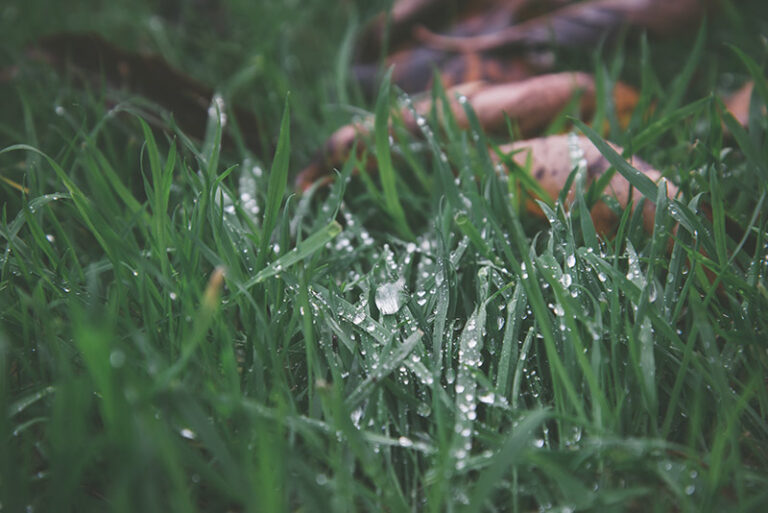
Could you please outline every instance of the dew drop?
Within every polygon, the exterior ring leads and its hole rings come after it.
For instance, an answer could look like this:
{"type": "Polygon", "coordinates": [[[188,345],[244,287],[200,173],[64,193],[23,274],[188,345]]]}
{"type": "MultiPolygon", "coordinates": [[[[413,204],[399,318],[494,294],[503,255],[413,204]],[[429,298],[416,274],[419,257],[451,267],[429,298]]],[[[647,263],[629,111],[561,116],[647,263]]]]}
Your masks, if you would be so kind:
{"type": "Polygon", "coordinates": [[[125,362],[126,358],[125,353],[118,349],[111,351],[109,358],[110,363],[113,368],[119,368],[123,366],[125,362]]]}
{"type": "Polygon", "coordinates": [[[375,303],[380,312],[385,315],[391,315],[396,313],[402,308],[405,294],[404,291],[404,279],[400,277],[397,281],[385,283],[378,287],[375,294],[375,303]]]}

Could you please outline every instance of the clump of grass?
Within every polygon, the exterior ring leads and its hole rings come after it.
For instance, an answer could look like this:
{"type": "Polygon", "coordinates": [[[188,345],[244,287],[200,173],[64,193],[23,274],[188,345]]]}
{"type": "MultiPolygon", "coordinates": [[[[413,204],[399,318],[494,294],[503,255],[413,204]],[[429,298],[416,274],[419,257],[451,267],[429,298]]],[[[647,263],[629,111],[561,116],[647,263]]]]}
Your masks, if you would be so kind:
{"type": "MultiPolygon", "coordinates": [[[[383,176],[352,181],[354,156],[327,190],[318,188],[297,199],[285,189],[296,137],[287,113],[274,133],[278,150],[273,162],[259,162],[249,155],[220,155],[221,128],[215,115],[209,139],[197,145],[181,135],[164,137],[131,115],[60,129],[60,146],[44,153],[34,145],[9,145],[0,151],[4,167],[23,166],[24,193],[5,183],[0,270],[0,437],[0,502],[6,510],[339,511],[481,511],[758,510],[767,502],[768,443],[766,372],[766,162],[765,81],[753,60],[739,55],[757,83],[750,129],[739,128],[713,97],[671,104],[637,120],[622,145],[640,150],[657,144],[652,160],[683,192],[669,199],[663,186],[644,182],[589,129],[577,123],[617,166],[657,210],[654,233],[644,234],[639,209],[621,211],[616,237],[599,239],[586,212],[601,192],[586,188],[582,169],[573,170],[574,205],[541,204],[550,221],[542,227],[520,217],[521,193],[514,177],[500,175],[488,157],[484,133],[439,128],[435,117],[424,124],[424,144],[405,139],[393,150],[379,132],[375,149],[383,176]],[[730,218],[741,228],[738,234],[725,229],[730,218]],[[721,119],[733,135],[725,139],[721,119]]],[[[390,98],[385,85],[375,111],[386,128],[390,98]]],[[[88,119],[106,116],[96,100],[86,102],[88,119]]],[[[35,116],[29,111],[26,142],[36,142],[35,116]]],[[[688,76],[673,83],[683,91],[688,76]]]]}

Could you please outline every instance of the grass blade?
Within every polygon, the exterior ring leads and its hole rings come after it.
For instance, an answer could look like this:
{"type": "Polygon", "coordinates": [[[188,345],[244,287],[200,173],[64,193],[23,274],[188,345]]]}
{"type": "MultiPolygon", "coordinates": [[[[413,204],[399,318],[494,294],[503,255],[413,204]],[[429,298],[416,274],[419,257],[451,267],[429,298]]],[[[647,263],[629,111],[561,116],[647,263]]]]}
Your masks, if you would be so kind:
{"type": "Polygon", "coordinates": [[[587,136],[600,152],[629,182],[633,186],[650,201],[656,203],[656,184],[644,174],[632,166],[606,142],[591,128],[579,120],[572,119],[576,126],[587,136]]]}
{"type": "Polygon", "coordinates": [[[390,104],[390,84],[392,69],[390,69],[382,82],[375,108],[375,145],[379,174],[381,180],[385,205],[387,211],[394,221],[400,235],[413,240],[414,236],[408,225],[404,211],[396,188],[396,173],[392,164],[390,144],[389,116],[390,104]]]}
{"type": "Polygon", "coordinates": [[[341,233],[342,229],[341,225],[337,222],[333,221],[329,225],[298,243],[296,247],[276,260],[260,271],[250,280],[244,284],[244,288],[247,289],[289,268],[299,262],[310,256],[323,247],[334,238],[341,233]]]}
{"type": "Polygon", "coordinates": [[[290,142],[290,110],[288,97],[286,98],[276,152],[271,167],[267,192],[267,200],[260,238],[260,243],[255,268],[261,270],[266,261],[272,233],[277,222],[278,214],[286,188],[288,175],[291,143],[290,142]]]}

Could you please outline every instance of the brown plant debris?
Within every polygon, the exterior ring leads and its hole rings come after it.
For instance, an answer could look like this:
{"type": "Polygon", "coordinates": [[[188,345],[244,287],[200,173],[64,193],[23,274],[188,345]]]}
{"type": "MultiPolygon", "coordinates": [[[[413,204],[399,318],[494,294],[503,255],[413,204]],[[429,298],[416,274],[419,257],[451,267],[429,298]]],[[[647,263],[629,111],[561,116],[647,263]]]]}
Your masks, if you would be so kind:
{"type": "Polygon", "coordinates": [[[434,48],[464,52],[477,52],[503,49],[533,47],[551,44],[562,46],[583,46],[599,42],[602,38],[616,34],[623,27],[646,30],[656,35],[670,35],[700,18],[710,1],[705,0],[593,0],[569,5],[518,24],[514,24],[493,33],[461,37],[437,34],[425,27],[417,29],[419,39],[434,48]]]}
{"type": "Polygon", "coordinates": [[[754,87],[754,81],[748,81],[740,88],[728,97],[725,101],[725,105],[727,109],[740,124],[745,127],[748,126],[751,98],[754,87]]]}
{"type": "MultiPolygon", "coordinates": [[[[476,113],[482,129],[487,133],[503,134],[507,131],[506,117],[515,123],[522,137],[531,137],[541,132],[577,97],[581,117],[587,119],[591,117],[596,107],[595,79],[589,74],[577,72],[564,72],[538,76],[521,81],[502,84],[488,84],[484,82],[471,82],[454,87],[447,91],[451,111],[459,127],[467,129],[469,124],[465,110],[459,99],[465,100],[476,113]]],[[[356,140],[363,141],[373,125],[372,119],[366,119],[360,122],[343,126],[331,135],[310,165],[299,174],[296,182],[299,189],[304,190],[335,167],[339,167],[348,157],[356,140]]],[[[619,118],[626,118],[635,106],[638,96],[635,90],[625,84],[617,83],[614,90],[614,102],[619,118]]],[[[417,137],[420,133],[417,117],[427,116],[434,106],[430,98],[414,103],[417,119],[409,109],[401,109],[400,115],[407,129],[417,137]]]]}
{"type": "MultiPolygon", "coordinates": [[[[82,82],[100,85],[102,78],[111,88],[128,90],[133,94],[139,94],[154,102],[173,115],[174,120],[187,134],[199,139],[204,138],[210,104],[215,93],[212,88],[173,68],[161,57],[130,52],[111,43],[98,34],[90,33],[58,33],[41,38],[28,50],[30,56],[47,62],[56,68],[82,82]]],[[[245,141],[253,147],[258,143],[258,122],[253,114],[244,109],[234,108],[230,111],[234,114],[245,141]]]]}
{"type": "MultiPolygon", "coordinates": [[[[499,147],[502,153],[511,154],[516,164],[525,169],[530,158],[530,174],[553,200],[557,198],[574,167],[574,160],[572,156],[573,145],[576,144],[586,163],[586,180],[587,186],[608,171],[611,165],[587,137],[582,136],[555,135],[516,142],[499,147]]],[[[630,186],[629,182],[619,173],[614,173],[602,194],[614,196],[623,209],[627,207],[631,198],[635,206],[642,196],[638,190],[630,186]]],[[[609,234],[614,232],[618,216],[602,201],[594,205],[591,211],[593,222],[598,233],[609,234]]],[[[630,157],[628,162],[655,182],[662,178],[662,174],[640,158],[630,157]]],[[[646,201],[643,210],[643,225],[647,232],[652,232],[654,223],[655,206],[651,201],[646,201]]],[[[530,199],[526,204],[526,210],[533,215],[543,217],[543,213],[538,205],[530,199]]],[[[672,197],[676,195],[677,189],[673,184],[668,183],[668,194],[672,197]]],[[[622,147],[609,143],[618,154],[623,152],[622,147]]],[[[569,197],[573,198],[572,190],[569,197]]]]}

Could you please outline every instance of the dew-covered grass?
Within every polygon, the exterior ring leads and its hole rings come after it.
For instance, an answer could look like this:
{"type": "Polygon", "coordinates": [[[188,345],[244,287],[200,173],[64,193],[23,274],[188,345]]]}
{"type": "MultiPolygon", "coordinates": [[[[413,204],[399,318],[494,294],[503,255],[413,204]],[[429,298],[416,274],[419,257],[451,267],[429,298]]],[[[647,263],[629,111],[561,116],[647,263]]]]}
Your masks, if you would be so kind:
{"type": "MultiPolygon", "coordinates": [[[[333,128],[350,114],[333,101],[365,102],[348,82],[343,41],[375,6],[324,7],[322,2],[306,2],[305,10],[232,3],[220,21],[233,39],[210,43],[228,60],[204,53],[195,75],[219,83],[230,99],[247,98],[263,120],[272,154],[222,146],[220,120],[215,110],[204,142],[150,126],[142,120],[154,108],[127,94],[115,105],[107,92],[77,87],[38,64],[24,63],[21,78],[2,87],[0,130],[0,249],[0,504],[2,511],[560,511],[762,511],[768,501],[768,330],[767,149],[765,53],[743,29],[751,19],[732,10],[688,43],[609,50],[584,60],[606,84],[619,76],[637,77],[649,109],[620,130],[608,103],[594,126],[608,125],[612,140],[650,160],[681,193],[668,199],[665,182],[654,184],[637,175],[589,127],[575,122],[572,133],[586,133],[642,194],[633,201],[656,203],[653,233],[644,232],[640,210],[620,210],[616,234],[598,235],[587,212],[600,193],[586,184],[578,152],[574,152],[573,201],[541,202],[548,221],[532,220],[525,212],[525,170],[501,174],[485,147],[499,142],[474,128],[463,133],[436,111],[419,123],[424,137],[400,136],[390,145],[386,121],[398,126],[396,103],[409,103],[386,79],[371,109],[378,119],[367,150],[374,153],[380,174],[356,174],[367,155],[349,158],[332,184],[294,195],[290,179],[333,128]],[[750,124],[743,129],[721,109],[719,73],[757,80],[750,124]],[[300,45],[321,20],[333,35],[313,49],[300,45]],[[246,62],[256,67],[253,75],[226,74],[228,66],[246,62]],[[259,20],[262,36],[246,33],[246,19],[259,20]],[[744,53],[719,44],[727,33],[744,53]],[[713,47],[718,58],[702,58],[713,47]]],[[[129,16],[137,26],[120,34],[127,41],[150,33],[153,47],[180,66],[194,62],[196,43],[142,1],[129,16]]],[[[3,55],[19,59],[22,36],[16,28],[3,55]]],[[[177,16],[200,25],[204,17],[189,3],[177,16]]],[[[111,7],[102,14],[107,25],[126,13],[111,7]]]]}

